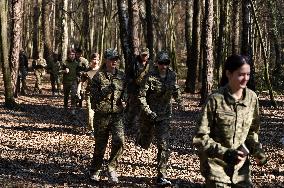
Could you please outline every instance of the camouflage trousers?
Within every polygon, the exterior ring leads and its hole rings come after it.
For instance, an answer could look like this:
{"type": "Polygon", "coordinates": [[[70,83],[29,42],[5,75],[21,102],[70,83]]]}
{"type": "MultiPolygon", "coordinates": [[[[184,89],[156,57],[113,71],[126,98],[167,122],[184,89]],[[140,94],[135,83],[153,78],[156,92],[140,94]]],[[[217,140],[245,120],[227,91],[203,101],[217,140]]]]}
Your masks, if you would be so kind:
{"type": "Polygon", "coordinates": [[[68,107],[68,103],[70,92],[71,94],[71,107],[75,107],[76,105],[76,101],[77,101],[76,97],[77,91],[77,82],[76,80],[72,82],[69,82],[63,83],[64,100],[64,107],[66,108],[68,107]]]}
{"type": "Polygon", "coordinates": [[[157,146],[158,150],[157,157],[157,177],[166,178],[166,172],[168,167],[167,163],[168,163],[170,153],[169,146],[169,139],[170,133],[169,135],[170,127],[170,120],[168,119],[163,120],[155,122],[150,121],[148,117],[142,113],[141,116],[140,125],[140,129],[137,136],[137,144],[141,146],[142,148],[147,149],[148,149],[154,137],[156,138],[157,146]]]}
{"type": "Polygon", "coordinates": [[[129,97],[127,103],[127,107],[125,117],[125,122],[127,126],[131,128],[133,127],[138,123],[141,112],[141,107],[140,102],[137,96],[138,95],[129,94],[129,97]]]}
{"type": "Polygon", "coordinates": [[[36,78],[35,87],[34,86],[34,91],[41,93],[42,91],[42,80],[45,74],[45,70],[43,69],[36,69],[34,73],[36,78]]]}
{"type": "Polygon", "coordinates": [[[95,113],[94,116],[94,123],[96,126],[94,127],[95,145],[94,151],[93,158],[90,171],[92,173],[98,172],[101,168],[104,160],[104,156],[108,142],[109,136],[111,133],[112,139],[111,146],[111,150],[110,157],[108,161],[108,170],[109,172],[114,171],[117,169],[118,161],[122,154],[123,153],[124,143],[125,138],[124,137],[124,126],[122,122],[122,114],[111,114],[95,113]]]}
{"type": "Polygon", "coordinates": [[[86,95],[86,99],[87,115],[87,127],[90,131],[94,131],[94,122],[93,124],[94,118],[94,111],[91,107],[90,96],[88,95],[86,95]]]}

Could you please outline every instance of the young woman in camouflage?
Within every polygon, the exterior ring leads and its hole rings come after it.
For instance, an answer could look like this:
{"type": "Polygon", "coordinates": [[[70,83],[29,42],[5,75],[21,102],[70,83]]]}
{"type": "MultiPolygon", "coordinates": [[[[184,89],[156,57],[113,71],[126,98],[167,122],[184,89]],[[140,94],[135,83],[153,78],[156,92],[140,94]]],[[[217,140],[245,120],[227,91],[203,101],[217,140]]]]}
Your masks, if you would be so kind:
{"type": "Polygon", "coordinates": [[[124,88],[125,84],[125,74],[117,68],[118,64],[119,56],[116,50],[112,49],[107,49],[104,53],[105,62],[93,78],[91,85],[91,104],[94,111],[94,126],[95,147],[90,172],[90,178],[94,181],[100,181],[100,173],[102,166],[104,156],[108,142],[109,136],[111,133],[112,137],[111,151],[107,169],[108,167],[108,178],[111,183],[117,183],[118,179],[116,171],[119,159],[122,154],[124,145],[124,126],[122,121],[123,113],[125,106],[126,97],[124,94],[126,93],[124,88]]]}
{"type": "Polygon", "coordinates": [[[257,96],[254,92],[246,87],[250,77],[250,64],[246,57],[238,55],[231,55],[226,61],[224,67],[223,76],[221,82],[221,88],[208,97],[200,121],[200,125],[193,140],[194,145],[198,148],[199,152],[201,173],[205,177],[206,183],[206,187],[252,187],[250,172],[250,166],[249,155],[255,157],[258,164],[262,165],[266,163],[266,157],[259,141],[258,136],[260,123],[259,108],[259,104],[257,96]]]}

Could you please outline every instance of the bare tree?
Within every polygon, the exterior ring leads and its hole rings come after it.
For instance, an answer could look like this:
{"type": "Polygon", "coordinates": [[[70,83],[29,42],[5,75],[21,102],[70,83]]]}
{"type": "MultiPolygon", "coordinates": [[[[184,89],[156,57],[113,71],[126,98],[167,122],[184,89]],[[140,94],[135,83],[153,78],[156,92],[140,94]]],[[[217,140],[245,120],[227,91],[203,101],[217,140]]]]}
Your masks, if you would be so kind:
{"type": "Polygon", "coordinates": [[[154,58],[153,45],[154,38],[153,33],[153,28],[152,13],[151,0],[145,0],[146,11],[146,15],[147,31],[147,36],[146,40],[148,49],[149,49],[150,55],[150,59],[154,60],[152,59],[154,58]]]}
{"type": "Polygon", "coordinates": [[[203,104],[205,103],[206,99],[211,92],[212,92],[213,80],[213,65],[214,67],[213,44],[212,32],[213,24],[213,0],[206,0],[205,3],[205,22],[204,27],[205,34],[204,32],[205,37],[204,52],[204,58],[202,80],[201,101],[200,103],[203,104]]]}
{"type": "Polygon", "coordinates": [[[19,53],[21,48],[22,42],[22,37],[21,33],[22,27],[22,0],[12,0],[11,2],[12,12],[11,10],[12,21],[11,26],[12,24],[11,31],[11,42],[10,40],[11,47],[10,45],[9,59],[11,72],[14,97],[17,97],[17,87],[19,64],[19,53]]]}
{"type": "Polygon", "coordinates": [[[200,56],[200,24],[201,26],[200,17],[200,0],[194,0],[193,9],[193,19],[192,24],[193,22],[192,31],[192,41],[191,56],[190,61],[187,61],[187,74],[185,86],[185,91],[188,92],[195,93],[196,89],[197,71],[197,66],[199,62],[200,56]]]}
{"type": "Polygon", "coordinates": [[[9,108],[12,108],[16,106],[15,100],[13,94],[13,89],[12,85],[11,72],[9,64],[8,55],[8,43],[7,39],[8,39],[7,35],[8,21],[7,23],[8,7],[8,1],[4,0],[0,1],[0,9],[1,7],[0,14],[0,22],[1,30],[0,45],[0,49],[2,66],[3,78],[4,82],[5,94],[5,106],[9,108]]]}
{"type": "Polygon", "coordinates": [[[67,16],[68,4],[68,0],[63,0],[63,8],[62,12],[63,10],[62,17],[62,51],[61,49],[62,53],[62,61],[65,61],[67,58],[68,39],[68,33],[67,16]]]}

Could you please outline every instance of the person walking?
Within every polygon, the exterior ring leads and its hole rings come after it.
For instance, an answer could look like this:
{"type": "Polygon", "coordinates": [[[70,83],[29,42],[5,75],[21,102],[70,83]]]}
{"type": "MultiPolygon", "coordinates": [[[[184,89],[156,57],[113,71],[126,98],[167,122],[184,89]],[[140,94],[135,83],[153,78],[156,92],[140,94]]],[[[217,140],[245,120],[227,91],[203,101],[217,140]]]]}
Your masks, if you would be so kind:
{"type": "Polygon", "coordinates": [[[157,66],[152,69],[149,73],[146,78],[145,83],[141,88],[138,98],[141,104],[140,130],[138,134],[137,140],[137,144],[143,148],[148,149],[155,135],[156,138],[158,151],[157,156],[157,178],[156,183],[163,186],[171,185],[170,181],[166,179],[168,174],[166,172],[168,167],[167,163],[169,159],[170,153],[169,145],[170,131],[170,122],[172,111],[172,104],[171,100],[173,97],[178,104],[179,104],[179,108],[183,110],[183,107],[180,93],[176,78],[176,73],[169,68],[170,60],[168,53],[165,51],[160,51],[157,55],[157,66]]]}
{"type": "Polygon", "coordinates": [[[17,84],[17,91],[14,93],[17,95],[19,91],[21,95],[25,95],[26,93],[27,87],[26,82],[26,78],[28,74],[28,58],[24,50],[21,50],[19,56],[19,68],[17,84]]]}
{"type": "Polygon", "coordinates": [[[150,65],[148,60],[149,56],[149,52],[148,48],[142,48],[139,55],[137,56],[136,56],[135,60],[132,64],[130,72],[128,73],[127,80],[128,97],[126,111],[126,116],[125,120],[127,129],[128,128],[132,128],[136,126],[133,125],[138,124],[141,111],[141,107],[140,102],[138,98],[138,96],[141,86],[146,75],[148,74],[150,65]]]}
{"type": "Polygon", "coordinates": [[[90,96],[91,92],[90,94],[91,81],[94,76],[98,70],[100,65],[100,55],[97,53],[93,53],[91,56],[90,60],[90,64],[89,67],[86,72],[82,73],[80,81],[78,85],[77,94],[78,96],[82,96],[78,94],[84,93],[84,97],[86,101],[87,111],[87,126],[88,130],[91,131],[92,136],[94,132],[93,121],[94,112],[92,108],[91,107],[90,96]],[[82,91],[82,88],[85,88],[85,91],[82,91]]]}
{"type": "Polygon", "coordinates": [[[77,86],[78,88],[77,72],[79,65],[75,58],[75,51],[74,49],[70,49],[68,52],[68,58],[62,65],[62,70],[59,72],[63,73],[63,83],[64,103],[64,108],[68,110],[68,106],[69,96],[71,92],[71,114],[74,115],[75,115],[76,111],[75,111],[77,99],[77,86]]]}
{"type": "Polygon", "coordinates": [[[263,165],[266,163],[267,159],[258,136],[260,126],[259,105],[257,95],[251,90],[246,87],[250,77],[250,65],[247,57],[240,55],[231,55],[226,61],[224,66],[223,75],[221,81],[221,87],[215,92],[209,96],[203,110],[199,123],[196,134],[193,139],[193,143],[197,148],[199,152],[201,173],[205,177],[206,187],[232,187],[236,188],[243,187],[253,187],[251,180],[249,155],[255,157],[258,164],[263,165]]]}
{"type": "Polygon", "coordinates": [[[62,63],[59,58],[59,55],[56,53],[54,53],[52,59],[52,60],[49,65],[48,68],[50,75],[51,87],[52,92],[52,96],[55,96],[55,94],[60,95],[61,85],[61,80],[62,78],[60,74],[60,70],[62,69],[62,63]]]}
{"type": "Polygon", "coordinates": [[[111,151],[107,166],[109,181],[112,183],[118,183],[117,168],[119,159],[122,154],[124,145],[124,126],[122,120],[123,112],[125,105],[126,96],[125,87],[125,74],[117,68],[118,64],[119,56],[116,50],[110,48],[104,51],[104,58],[105,62],[93,78],[91,88],[91,104],[94,111],[94,129],[95,145],[92,163],[90,169],[90,178],[94,181],[98,182],[100,179],[100,174],[103,162],[104,154],[107,146],[109,135],[110,133],[112,136],[111,151]]]}
{"type": "Polygon", "coordinates": [[[37,93],[42,94],[42,80],[46,73],[47,64],[45,59],[42,56],[42,54],[39,54],[37,58],[38,59],[33,60],[32,65],[32,66],[34,70],[34,74],[36,78],[36,80],[34,88],[34,92],[39,92],[37,93]]]}

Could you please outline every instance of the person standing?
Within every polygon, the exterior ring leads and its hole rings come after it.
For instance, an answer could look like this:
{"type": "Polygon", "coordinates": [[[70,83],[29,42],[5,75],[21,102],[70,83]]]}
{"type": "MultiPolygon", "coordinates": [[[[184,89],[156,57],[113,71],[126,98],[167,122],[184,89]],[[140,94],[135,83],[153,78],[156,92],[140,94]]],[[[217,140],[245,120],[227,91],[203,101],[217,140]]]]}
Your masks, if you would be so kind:
{"type": "Polygon", "coordinates": [[[170,151],[169,147],[170,127],[170,122],[172,111],[172,105],[171,100],[173,97],[179,105],[180,109],[184,108],[183,107],[180,92],[177,84],[176,75],[174,71],[169,68],[170,60],[168,53],[165,51],[160,51],[157,55],[157,66],[152,69],[149,73],[146,78],[145,84],[141,88],[139,96],[139,99],[142,107],[140,120],[141,120],[140,126],[140,130],[137,139],[137,144],[143,148],[148,149],[155,135],[156,138],[158,151],[157,156],[157,178],[156,183],[159,185],[171,185],[170,181],[166,179],[167,177],[166,170],[167,172],[167,163],[169,159],[170,151]]]}
{"type": "Polygon", "coordinates": [[[257,95],[251,90],[246,87],[250,77],[250,65],[248,60],[245,56],[239,55],[231,55],[225,62],[223,74],[221,81],[221,87],[215,92],[209,96],[203,110],[195,137],[193,139],[193,144],[197,147],[199,152],[201,173],[205,177],[206,187],[252,187],[250,171],[250,164],[248,155],[252,155],[257,159],[257,163],[261,165],[265,164],[267,160],[266,156],[259,141],[258,135],[260,126],[259,105],[257,95]]]}
{"type": "Polygon", "coordinates": [[[118,64],[119,56],[116,50],[110,48],[104,51],[104,58],[105,62],[100,69],[92,79],[91,92],[91,99],[92,109],[95,111],[94,116],[94,128],[95,146],[94,151],[93,158],[90,170],[90,178],[94,181],[100,181],[100,172],[102,167],[104,155],[107,146],[109,135],[110,133],[112,136],[112,140],[110,157],[108,161],[108,173],[109,181],[113,183],[117,183],[118,179],[116,171],[119,159],[122,154],[124,145],[124,126],[122,120],[123,112],[125,105],[125,74],[117,68],[118,64]]]}
{"type": "Polygon", "coordinates": [[[28,58],[24,50],[21,50],[19,56],[19,70],[17,84],[17,88],[16,95],[20,90],[20,94],[25,96],[27,88],[26,81],[26,77],[28,74],[28,58]]]}
{"type": "MultiPolygon", "coordinates": [[[[78,82],[79,84],[82,74],[88,70],[89,66],[89,61],[85,58],[83,56],[83,50],[80,48],[76,48],[76,61],[77,61],[79,65],[77,69],[77,76],[78,82]]],[[[78,104],[75,104],[79,107],[82,107],[84,93],[81,91],[78,92],[80,93],[77,93],[78,98],[77,99],[78,104]]],[[[84,90],[86,88],[80,88],[84,90]]]]}
{"type": "Polygon", "coordinates": [[[132,64],[132,68],[127,77],[128,87],[127,85],[128,91],[128,96],[126,112],[126,123],[127,127],[131,128],[134,127],[135,123],[137,123],[140,116],[141,111],[141,107],[140,102],[138,98],[139,91],[143,81],[146,75],[148,74],[150,65],[148,60],[149,56],[149,52],[148,48],[142,48],[139,55],[135,58],[135,60],[132,64]]]}
{"type": "MultiPolygon", "coordinates": [[[[83,88],[85,88],[84,95],[84,96],[86,100],[88,124],[87,128],[91,131],[92,135],[94,133],[93,120],[94,112],[92,108],[91,109],[90,94],[91,81],[94,76],[98,70],[100,65],[99,63],[100,61],[100,55],[97,53],[93,53],[91,56],[90,60],[90,64],[89,67],[86,72],[85,72],[81,75],[81,79],[78,85],[77,93],[79,93],[82,91],[82,85],[84,85],[83,88]]],[[[80,94],[76,94],[78,95],[80,94]]]]}
{"type": "Polygon", "coordinates": [[[34,92],[39,92],[37,93],[42,94],[42,80],[46,73],[47,64],[45,59],[42,56],[42,54],[39,54],[37,59],[33,60],[32,65],[36,79],[34,90],[34,92]]]}
{"type": "Polygon", "coordinates": [[[50,63],[48,69],[49,67],[50,78],[52,90],[52,94],[53,96],[57,93],[58,96],[60,94],[61,84],[61,80],[60,71],[62,68],[62,63],[59,58],[59,55],[55,53],[53,55],[52,62],[50,63]]]}
{"type": "Polygon", "coordinates": [[[74,49],[70,49],[68,53],[68,59],[63,63],[61,72],[63,73],[63,83],[64,103],[64,108],[67,109],[68,107],[68,103],[70,92],[71,94],[71,111],[72,115],[75,115],[76,102],[77,96],[77,89],[78,85],[77,80],[77,72],[79,65],[75,58],[75,51],[74,49]]]}

